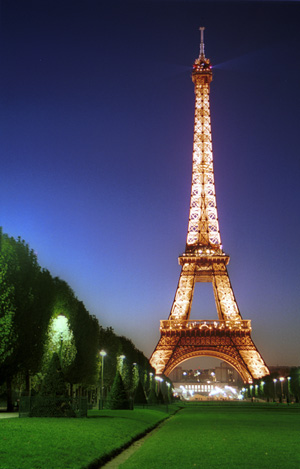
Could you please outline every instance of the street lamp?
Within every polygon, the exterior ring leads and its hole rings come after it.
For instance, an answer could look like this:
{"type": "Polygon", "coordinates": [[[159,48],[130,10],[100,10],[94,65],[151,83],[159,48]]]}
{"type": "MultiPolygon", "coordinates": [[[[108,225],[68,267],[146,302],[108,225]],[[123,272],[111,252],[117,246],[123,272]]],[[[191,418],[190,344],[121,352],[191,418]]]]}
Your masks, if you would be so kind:
{"type": "Polygon", "coordinates": [[[159,377],[160,376],[155,376],[155,378],[153,378],[157,381],[157,385],[158,392],[159,394],[160,387],[160,383],[163,382],[163,378],[159,377]]]}
{"type": "Polygon", "coordinates": [[[264,387],[265,383],[266,382],[262,381],[260,383],[261,393],[262,391],[262,396],[265,397],[264,394],[264,387]]]}
{"type": "Polygon", "coordinates": [[[287,382],[288,380],[287,387],[287,402],[289,405],[290,399],[290,383],[291,377],[287,377],[287,382]]]}
{"type": "Polygon", "coordinates": [[[104,357],[108,354],[103,350],[100,351],[101,361],[101,386],[100,403],[100,409],[103,409],[103,404],[104,390],[103,386],[104,368],[104,357]]]}
{"type": "Polygon", "coordinates": [[[285,379],[284,377],[280,377],[279,379],[281,384],[281,403],[283,400],[283,382],[285,379]]]}
{"type": "Polygon", "coordinates": [[[274,403],[276,400],[276,385],[277,379],[273,379],[274,387],[274,403]]]}
{"type": "Polygon", "coordinates": [[[123,362],[126,357],[125,355],[120,355],[119,358],[119,363],[120,373],[122,376],[123,366],[123,362]]]}

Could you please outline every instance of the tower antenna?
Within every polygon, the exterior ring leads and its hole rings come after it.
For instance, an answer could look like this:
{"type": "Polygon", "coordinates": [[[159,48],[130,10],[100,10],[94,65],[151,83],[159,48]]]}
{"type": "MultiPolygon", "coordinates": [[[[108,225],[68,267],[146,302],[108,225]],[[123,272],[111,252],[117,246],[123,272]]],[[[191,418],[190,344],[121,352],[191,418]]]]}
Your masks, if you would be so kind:
{"type": "Polygon", "coordinates": [[[204,33],[205,27],[201,27],[199,28],[201,35],[200,52],[200,58],[205,58],[204,47],[204,33]]]}

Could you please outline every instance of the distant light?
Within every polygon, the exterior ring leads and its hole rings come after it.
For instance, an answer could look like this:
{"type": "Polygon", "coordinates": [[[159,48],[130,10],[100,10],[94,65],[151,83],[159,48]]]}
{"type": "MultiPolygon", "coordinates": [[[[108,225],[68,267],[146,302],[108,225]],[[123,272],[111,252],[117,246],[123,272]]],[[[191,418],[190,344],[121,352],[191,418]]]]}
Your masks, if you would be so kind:
{"type": "Polygon", "coordinates": [[[234,388],[229,386],[225,386],[225,389],[231,390],[229,391],[233,393],[233,394],[237,394],[236,388],[235,390],[234,388]]]}
{"type": "Polygon", "coordinates": [[[101,356],[103,357],[107,355],[107,353],[103,350],[101,350],[100,353],[101,356]]]}

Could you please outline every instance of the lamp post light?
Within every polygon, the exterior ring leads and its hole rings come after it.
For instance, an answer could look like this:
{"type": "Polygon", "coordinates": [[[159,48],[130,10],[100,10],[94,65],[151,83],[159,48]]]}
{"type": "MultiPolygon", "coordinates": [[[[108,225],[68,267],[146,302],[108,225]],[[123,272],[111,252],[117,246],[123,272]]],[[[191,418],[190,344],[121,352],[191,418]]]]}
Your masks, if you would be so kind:
{"type": "Polygon", "coordinates": [[[276,400],[276,385],[277,379],[273,379],[274,387],[274,403],[276,400]]]}
{"type": "Polygon", "coordinates": [[[122,355],[119,356],[119,362],[120,374],[122,375],[123,368],[123,364],[124,360],[126,357],[126,356],[122,354],[122,355]]]}
{"type": "Polygon", "coordinates": [[[164,379],[160,377],[159,376],[158,385],[158,402],[159,404],[163,404],[163,399],[161,402],[160,399],[162,391],[162,384],[159,384],[164,382],[164,379]]]}
{"type": "Polygon", "coordinates": [[[154,378],[157,382],[158,390],[158,394],[160,390],[160,382],[163,382],[163,378],[159,377],[160,376],[155,376],[155,378],[154,378]]]}
{"type": "Polygon", "coordinates": [[[290,401],[290,383],[291,377],[287,377],[287,401],[288,405],[290,401]]]}
{"type": "Polygon", "coordinates": [[[100,408],[102,411],[103,407],[104,389],[103,385],[104,371],[104,357],[108,354],[103,350],[100,351],[101,361],[101,385],[100,402],[100,408]]]}
{"type": "Polygon", "coordinates": [[[284,377],[280,377],[279,380],[280,380],[281,388],[281,402],[283,402],[283,383],[285,379],[284,377]]]}

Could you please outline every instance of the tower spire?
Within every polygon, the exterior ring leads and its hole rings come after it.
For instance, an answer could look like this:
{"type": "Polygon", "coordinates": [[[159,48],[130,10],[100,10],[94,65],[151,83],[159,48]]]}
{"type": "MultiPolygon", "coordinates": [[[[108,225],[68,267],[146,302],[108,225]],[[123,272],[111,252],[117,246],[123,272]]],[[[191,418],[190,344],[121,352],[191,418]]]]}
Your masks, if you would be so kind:
{"type": "Polygon", "coordinates": [[[204,59],[205,58],[204,45],[204,33],[205,27],[201,27],[199,28],[201,36],[200,48],[200,52],[199,57],[200,59],[204,59]]]}

